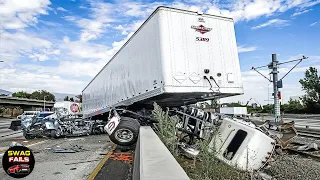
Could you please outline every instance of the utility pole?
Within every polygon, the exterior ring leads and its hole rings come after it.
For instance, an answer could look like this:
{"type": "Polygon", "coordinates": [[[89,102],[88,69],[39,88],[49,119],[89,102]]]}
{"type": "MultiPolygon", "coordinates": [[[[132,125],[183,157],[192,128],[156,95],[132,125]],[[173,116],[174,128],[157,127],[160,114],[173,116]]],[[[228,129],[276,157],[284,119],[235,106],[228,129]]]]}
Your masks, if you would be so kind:
{"type": "Polygon", "coordinates": [[[274,114],[275,122],[277,125],[280,115],[280,106],[278,96],[278,88],[282,88],[282,82],[280,81],[278,81],[278,63],[277,59],[276,54],[272,54],[272,62],[268,66],[269,69],[272,69],[273,78],[272,82],[273,82],[274,102],[274,114]],[[278,86],[278,82],[280,84],[279,82],[281,82],[281,86],[278,86]]]}
{"type": "Polygon", "coordinates": [[[283,87],[282,84],[282,79],[288,75],[303,59],[307,59],[309,57],[302,56],[302,58],[300,59],[292,60],[280,63],[277,60],[276,54],[272,54],[272,61],[268,65],[257,67],[252,67],[252,70],[254,70],[268,80],[268,81],[273,83],[273,89],[274,107],[274,119],[275,125],[279,126],[280,110],[280,106],[278,97],[279,89],[283,87]],[[279,65],[288,63],[293,62],[294,62],[297,61],[299,62],[291,68],[281,79],[278,79],[278,69],[279,65]],[[267,77],[258,71],[257,70],[257,69],[266,67],[269,67],[267,68],[271,70],[272,78],[272,80],[267,77]]]}
{"type": "Polygon", "coordinates": [[[45,95],[47,96],[44,96],[44,110],[42,111],[45,111],[45,98],[49,95],[45,95]]]}

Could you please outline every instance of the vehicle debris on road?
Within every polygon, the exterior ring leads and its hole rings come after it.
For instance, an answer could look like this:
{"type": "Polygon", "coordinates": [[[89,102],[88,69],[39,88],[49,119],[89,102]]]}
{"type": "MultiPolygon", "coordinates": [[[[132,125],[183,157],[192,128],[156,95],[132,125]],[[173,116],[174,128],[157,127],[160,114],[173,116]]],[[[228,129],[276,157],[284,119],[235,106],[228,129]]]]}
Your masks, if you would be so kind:
{"type": "Polygon", "coordinates": [[[89,151],[89,150],[83,148],[82,146],[75,145],[70,148],[62,148],[58,147],[50,149],[52,150],[52,152],[57,153],[74,153],[78,152],[89,151]]]}
{"type": "Polygon", "coordinates": [[[98,134],[102,134],[106,132],[103,129],[105,122],[101,120],[94,120],[86,119],[82,118],[81,114],[66,114],[64,108],[56,108],[54,112],[40,112],[37,116],[33,117],[26,117],[21,119],[21,127],[23,134],[26,139],[32,139],[38,137],[44,137],[42,136],[57,138],[63,137],[78,136],[98,134]]]}

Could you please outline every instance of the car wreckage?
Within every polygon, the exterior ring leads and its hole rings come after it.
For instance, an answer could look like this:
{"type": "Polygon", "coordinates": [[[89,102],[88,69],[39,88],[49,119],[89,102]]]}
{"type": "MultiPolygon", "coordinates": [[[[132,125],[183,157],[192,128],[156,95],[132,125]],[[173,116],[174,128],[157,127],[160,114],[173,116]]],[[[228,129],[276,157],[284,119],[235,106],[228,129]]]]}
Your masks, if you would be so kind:
{"type": "Polygon", "coordinates": [[[21,127],[23,134],[26,139],[32,139],[36,137],[42,137],[44,136],[56,138],[68,136],[77,136],[97,134],[105,133],[103,127],[105,126],[103,121],[86,119],[83,119],[81,115],[72,115],[61,113],[64,111],[62,107],[62,110],[57,108],[55,112],[43,112],[39,113],[36,117],[26,117],[21,120],[21,127]],[[46,114],[47,116],[43,115],[46,114]]]}

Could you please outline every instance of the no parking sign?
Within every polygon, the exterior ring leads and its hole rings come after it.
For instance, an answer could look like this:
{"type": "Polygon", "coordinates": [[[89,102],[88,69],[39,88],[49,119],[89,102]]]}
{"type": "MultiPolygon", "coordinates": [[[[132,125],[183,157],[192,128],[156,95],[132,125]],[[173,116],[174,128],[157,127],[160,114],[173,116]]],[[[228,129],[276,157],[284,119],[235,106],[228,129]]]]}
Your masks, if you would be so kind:
{"type": "Polygon", "coordinates": [[[72,104],[70,107],[70,110],[74,113],[78,113],[79,112],[79,108],[78,104],[74,104],[76,103],[72,104]]]}

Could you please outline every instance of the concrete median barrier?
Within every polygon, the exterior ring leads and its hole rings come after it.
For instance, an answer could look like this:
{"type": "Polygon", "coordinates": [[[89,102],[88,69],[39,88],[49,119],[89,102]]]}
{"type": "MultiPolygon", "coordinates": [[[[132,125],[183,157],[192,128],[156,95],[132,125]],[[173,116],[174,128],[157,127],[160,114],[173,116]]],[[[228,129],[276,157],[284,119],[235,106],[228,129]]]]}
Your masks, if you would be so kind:
{"type": "Polygon", "coordinates": [[[133,176],[133,180],[190,180],[186,173],[173,156],[170,152],[162,142],[152,128],[148,126],[141,126],[138,141],[136,147],[135,155],[134,159],[133,176]]]}

